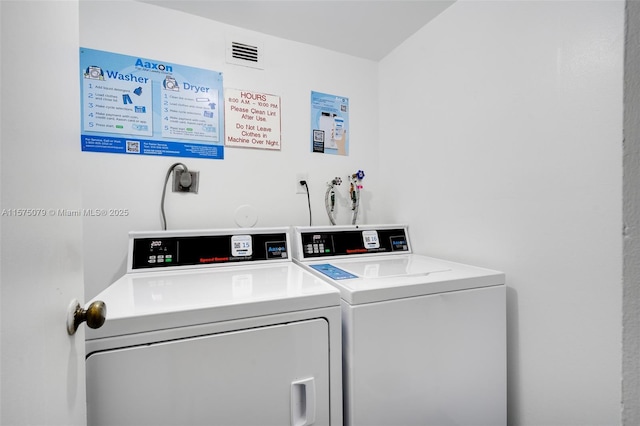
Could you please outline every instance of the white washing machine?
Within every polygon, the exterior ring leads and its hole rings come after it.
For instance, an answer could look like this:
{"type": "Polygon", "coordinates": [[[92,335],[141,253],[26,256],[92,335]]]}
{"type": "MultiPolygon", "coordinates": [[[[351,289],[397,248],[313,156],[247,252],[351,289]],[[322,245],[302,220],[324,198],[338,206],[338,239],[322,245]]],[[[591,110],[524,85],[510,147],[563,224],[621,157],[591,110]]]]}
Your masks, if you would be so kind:
{"type": "Polygon", "coordinates": [[[175,231],[141,232],[129,234],[128,272],[96,297],[107,305],[107,320],[100,329],[87,329],[86,358],[88,425],[219,425],[266,426],[342,425],[340,295],[335,288],[291,262],[288,227],[245,230],[175,231]]]}
{"type": "Polygon", "coordinates": [[[343,343],[344,423],[352,426],[443,425],[494,426],[506,425],[506,302],[505,275],[500,272],[423,256],[412,253],[407,227],[399,225],[364,226],[295,227],[294,260],[341,291],[343,320],[343,343]]]}

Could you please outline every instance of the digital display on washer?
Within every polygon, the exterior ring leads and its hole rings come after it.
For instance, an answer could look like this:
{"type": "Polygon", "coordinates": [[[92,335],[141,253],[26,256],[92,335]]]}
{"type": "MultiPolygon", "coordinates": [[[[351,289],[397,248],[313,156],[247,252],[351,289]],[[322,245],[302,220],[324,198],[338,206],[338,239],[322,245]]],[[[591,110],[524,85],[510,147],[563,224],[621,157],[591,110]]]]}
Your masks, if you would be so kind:
{"type": "Polygon", "coordinates": [[[409,251],[408,240],[404,229],[399,229],[358,230],[317,232],[306,232],[301,234],[302,249],[304,258],[308,258],[345,255],[352,255],[385,252],[409,251]]]}
{"type": "Polygon", "coordinates": [[[282,260],[288,257],[286,234],[259,234],[251,235],[238,235],[222,235],[160,238],[135,238],[133,244],[133,252],[132,269],[178,266],[211,264],[265,260],[282,260]]]}

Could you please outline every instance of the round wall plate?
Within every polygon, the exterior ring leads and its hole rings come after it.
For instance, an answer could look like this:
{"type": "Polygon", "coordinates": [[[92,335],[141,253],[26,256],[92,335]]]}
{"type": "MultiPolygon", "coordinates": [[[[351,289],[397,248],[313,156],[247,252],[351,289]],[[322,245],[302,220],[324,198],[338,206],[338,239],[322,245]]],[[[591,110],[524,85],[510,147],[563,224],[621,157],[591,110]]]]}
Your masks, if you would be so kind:
{"type": "Polygon", "coordinates": [[[253,206],[244,204],[238,207],[235,212],[234,219],[235,217],[235,222],[239,227],[246,228],[253,227],[257,222],[258,218],[258,214],[256,210],[253,206]]]}

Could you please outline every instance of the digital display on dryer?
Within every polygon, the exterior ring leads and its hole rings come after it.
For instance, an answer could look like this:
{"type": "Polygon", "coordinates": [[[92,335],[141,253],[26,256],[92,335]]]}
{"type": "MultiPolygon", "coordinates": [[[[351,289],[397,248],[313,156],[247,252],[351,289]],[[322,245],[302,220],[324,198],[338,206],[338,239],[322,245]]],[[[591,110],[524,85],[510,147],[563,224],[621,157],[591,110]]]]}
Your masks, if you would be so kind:
{"type": "Polygon", "coordinates": [[[161,266],[170,265],[175,262],[176,244],[174,240],[152,239],[145,243],[146,250],[143,250],[142,256],[146,259],[147,264],[155,266],[161,266]]]}

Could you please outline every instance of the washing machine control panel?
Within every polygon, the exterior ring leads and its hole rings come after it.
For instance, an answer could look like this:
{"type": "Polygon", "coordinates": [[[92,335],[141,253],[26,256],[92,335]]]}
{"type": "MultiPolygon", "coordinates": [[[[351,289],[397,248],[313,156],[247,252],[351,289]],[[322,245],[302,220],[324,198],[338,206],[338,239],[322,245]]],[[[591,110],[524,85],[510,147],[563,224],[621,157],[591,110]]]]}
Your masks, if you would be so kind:
{"type": "Polygon", "coordinates": [[[272,260],[289,260],[289,253],[287,245],[287,234],[283,233],[213,235],[191,236],[150,237],[138,238],[133,239],[131,260],[133,269],[141,269],[175,267],[185,267],[183,266],[263,261],[272,260]]]}
{"type": "Polygon", "coordinates": [[[325,231],[318,232],[314,231],[304,232],[300,234],[302,246],[302,254],[305,259],[309,258],[367,254],[376,253],[409,252],[408,238],[404,228],[397,229],[364,229],[325,231]]]}

